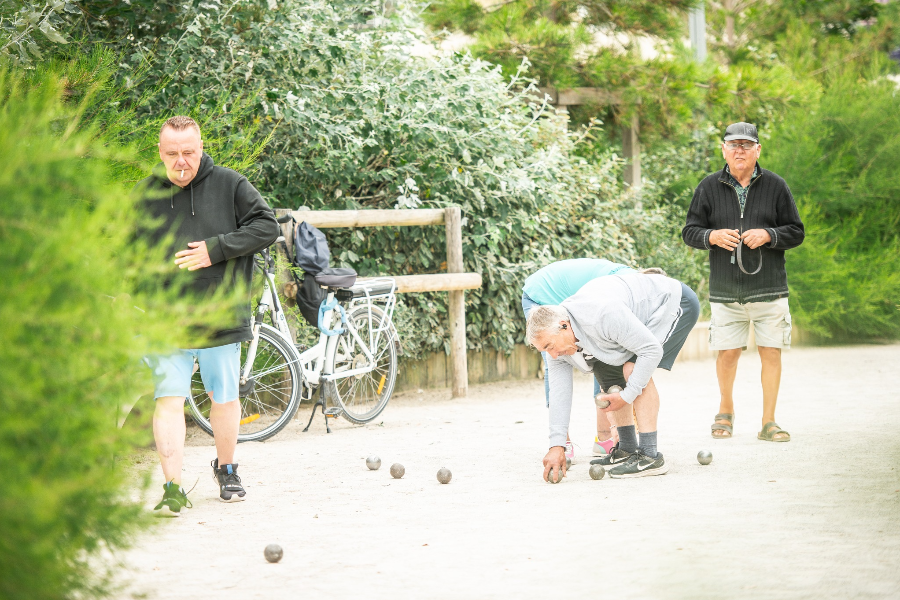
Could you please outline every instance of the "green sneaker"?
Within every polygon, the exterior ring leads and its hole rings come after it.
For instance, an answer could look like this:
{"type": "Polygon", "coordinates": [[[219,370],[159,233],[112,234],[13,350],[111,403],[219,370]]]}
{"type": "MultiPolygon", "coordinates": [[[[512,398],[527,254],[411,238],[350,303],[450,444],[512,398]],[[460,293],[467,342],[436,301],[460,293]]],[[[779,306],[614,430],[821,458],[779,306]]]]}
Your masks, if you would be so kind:
{"type": "Polygon", "coordinates": [[[192,504],[187,497],[187,494],[181,486],[176,485],[172,482],[168,482],[163,485],[165,491],[162,500],[155,506],[154,511],[155,515],[161,517],[177,517],[181,515],[181,508],[192,508],[192,504]]]}

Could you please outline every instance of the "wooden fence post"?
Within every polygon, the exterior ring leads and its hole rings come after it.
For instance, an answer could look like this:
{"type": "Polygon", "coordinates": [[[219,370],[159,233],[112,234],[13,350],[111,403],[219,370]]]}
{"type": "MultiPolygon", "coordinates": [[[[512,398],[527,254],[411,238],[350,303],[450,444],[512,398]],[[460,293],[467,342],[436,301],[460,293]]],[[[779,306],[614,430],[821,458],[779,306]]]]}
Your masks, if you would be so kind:
{"type": "Polygon", "coordinates": [[[624,176],[624,182],[628,185],[634,188],[640,188],[642,183],[641,176],[640,151],[640,145],[638,137],[639,129],[639,124],[638,115],[632,117],[631,127],[625,128],[623,138],[623,154],[626,161],[624,176]]]}
{"type": "MultiPolygon", "coordinates": [[[[464,295],[464,290],[455,290],[449,292],[450,352],[452,380],[451,379],[452,397],[467,397],[468,381],[464,295]]],[[[464,273],[461,227],[461,211],[459,207],[449,207],[445,210],[447,273],[464,273]]]]}

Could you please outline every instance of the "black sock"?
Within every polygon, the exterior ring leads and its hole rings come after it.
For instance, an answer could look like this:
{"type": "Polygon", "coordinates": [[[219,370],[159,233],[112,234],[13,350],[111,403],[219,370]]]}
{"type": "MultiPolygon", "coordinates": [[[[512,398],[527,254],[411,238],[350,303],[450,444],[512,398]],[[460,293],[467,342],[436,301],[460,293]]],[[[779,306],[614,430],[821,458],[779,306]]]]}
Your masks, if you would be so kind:
{"type": "Polygon", "coordinates": [[[619,437],[619,449],[626,452],[631,453],[635,452],[638,448],[638,442],[637,433],[634,425],[629,426],[618,426],[617,429],[619,437]]]}
{"type": "Polygon", "coordinates": [[[639,448],[642,454],[653,459],[657,457],[657,431],[651,432],[640,432],[640,444],[639,448]]]}

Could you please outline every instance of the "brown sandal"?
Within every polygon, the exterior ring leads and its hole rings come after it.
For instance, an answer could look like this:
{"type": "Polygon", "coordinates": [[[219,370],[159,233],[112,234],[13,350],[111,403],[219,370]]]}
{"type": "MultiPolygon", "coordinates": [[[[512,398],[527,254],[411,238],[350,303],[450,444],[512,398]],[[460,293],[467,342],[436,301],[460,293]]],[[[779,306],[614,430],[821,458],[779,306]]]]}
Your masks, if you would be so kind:
{"type": "Polygon", "coordinates": [[[715,416],[714,421],[727,420],[729,424],[716,423],[714,422],[711,427],[711,434],[714,439],[727,439],[732,437],[733,433],[733,428],[734,414],[730,413],[720,413],[715,416]],[[715,435],[715,431],[722,431],[727,433],[727,435],[715,435]]]}
{"type": "Polygon", "coordinates": [[[790,434],[786,431],[782,429],[773,421],[765,424],[762,430],[758,435],[758,439],[765,441],[778,442],[789,442],[791,439],[790,434]],[[784,434],[787,436],[778,439],[774,439],[776,434],[784,434]]]}

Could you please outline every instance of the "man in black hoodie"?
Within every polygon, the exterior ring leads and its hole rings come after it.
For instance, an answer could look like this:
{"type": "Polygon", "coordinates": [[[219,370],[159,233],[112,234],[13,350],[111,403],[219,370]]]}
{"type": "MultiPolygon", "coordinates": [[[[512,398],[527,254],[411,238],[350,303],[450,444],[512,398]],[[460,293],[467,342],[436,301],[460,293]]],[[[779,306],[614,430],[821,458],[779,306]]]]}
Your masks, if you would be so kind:
{"type": "Polygon", "coordinates": [[[801,245],[805,232],[795,202],[785,180],[757,164],[761,149],[756,126],[740,122],[727,126],[722,146],[726,167],[706,177],[696,188],[682,233],[684,242],[692,247],[709,251],[711,319],[709,336],[711,348],[718,351],[716,368],[721,394],[719,411],[711,427],[713,437],[719,439],[732,437],[734,417],[733,390],[738,360],[748,341],[750,322],[753,322],[757,345],[762,365],[761,377],[763,392],[762,428],[757,437],[764,441],[787,442],[791,436],[775,423],[775,410],[781,375],[781,350],[791,346],[791,325],[784,251],[801,245]]]}
{"type": "MultiPolygon", "coordinates": [[[[176,116],[167,120],[160,131],[159,151],[162,162],[137,188],[146,211],[159,224],[149,233],[150,243],[160,243],[170,234],[173,240],[173,265],[167,276],[167,284],[177,284],[187,293],[192,293],[200,300],[211,291],[228,292],[238,286],[248,286],[252,275],[254,253],[272,244],[280,232],[273,212],[246,178],[232,170],[214,165],[212,158],[204,153],[199,127],[190,117],[176,116]]],[[[210,421],[214,433],[217,456],[211,463],[220,488],[220,499],[225,502],[242,500],[245,495],[234,458],[241,415],[239,396],[240,343],[251,339],[249,302],[227,329],[199,334],[195,343],[170,355],[148,357],[147,362],[154,374],[156,406],[153,421],[154,436],[165,479],[163,499],[154,510],[177,516],[182,508],[191,506],[181,485],[185,430],[183,410],[196,360],[206,389],[211,397],[210,421]]]]}

